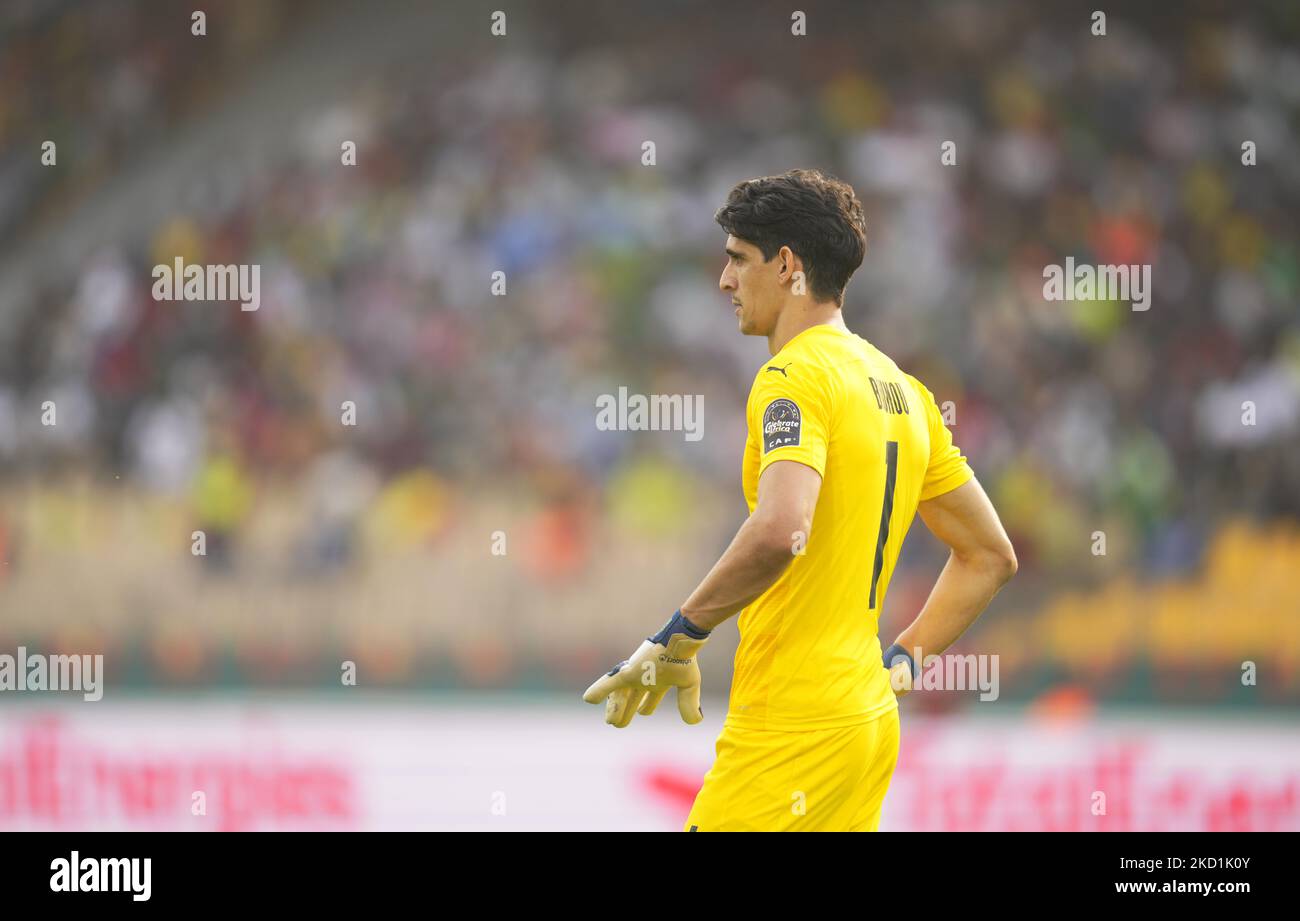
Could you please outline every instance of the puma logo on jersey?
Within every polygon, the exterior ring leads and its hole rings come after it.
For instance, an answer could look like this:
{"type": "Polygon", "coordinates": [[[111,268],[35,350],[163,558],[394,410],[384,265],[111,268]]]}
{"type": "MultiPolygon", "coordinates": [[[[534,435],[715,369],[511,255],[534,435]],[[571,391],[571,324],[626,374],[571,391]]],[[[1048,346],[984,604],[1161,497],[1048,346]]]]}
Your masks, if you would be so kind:
{"type": "Polygon", "coordinates": [[[794,363],[792,361],[783,367],[771,366],[767,366],[766,369],[768,371],[777,371],[788,377],[786,370],[789,367],[794,363]]]}
{"type": "Polygon", "coordinates": [[[878,381],[872,377],[868,377],[879,408],[888,414],[911,414],[902,386],[892,381],[878,381]]]}

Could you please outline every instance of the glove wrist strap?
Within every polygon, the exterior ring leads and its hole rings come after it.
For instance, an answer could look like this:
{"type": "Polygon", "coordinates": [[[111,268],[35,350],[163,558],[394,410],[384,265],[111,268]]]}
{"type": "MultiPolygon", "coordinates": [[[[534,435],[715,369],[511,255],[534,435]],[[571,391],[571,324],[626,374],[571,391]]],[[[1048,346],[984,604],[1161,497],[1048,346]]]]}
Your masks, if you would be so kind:
{"type": "Polygon", "coordinates": [[[667,646],[672,636],[676,634],[682,634],[693,640],[704,640],[709,636],[711,631],[701,629],[694,624],[679,611],[678,609],[657,635],[648,638],[650,642],[667,646]]]}
{"type": "Polygon", "coordinates": [[[902,645],[895,643],[883,653],[883,664],[886,669],[891,669],[900,661],[906,661],[913,679],[919,677],[917,665],[913,657],[902,645]]]}

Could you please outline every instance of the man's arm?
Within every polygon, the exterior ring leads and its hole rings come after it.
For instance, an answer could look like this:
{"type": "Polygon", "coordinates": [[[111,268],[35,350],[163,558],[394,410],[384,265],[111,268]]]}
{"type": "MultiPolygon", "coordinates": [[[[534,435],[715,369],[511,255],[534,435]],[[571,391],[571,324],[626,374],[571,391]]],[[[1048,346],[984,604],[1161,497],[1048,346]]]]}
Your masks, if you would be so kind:
{"type": "Polygon", "coordinates": [[[680,609],[683,616],[703,630],[711,630],[756,599],[773,584],[790,564],[794,556],[796,544],[806,545],[822,481],[816,470],[800,462],[787,460],[770,463],[760,478],[755,510],[742,525],[729,547],[680,609]]]}
{"type": "Polygon", "coordinates": [[[797,461],[777,461],[767,466],[760,478],[756,508],[739,530],[732,543],[692,595],[656,636],[650,637],[629,657],[597,680],[584,692],[583,699],[590,704],[605,703],[605,722],[620,728],[628,726],[635,714],[651,715],[670,688],[677,687],[677,704],[683,720],[692,725],[704,719],[700,701],[700,673],[695,657],[713,628],[744,607],[774,583],[793,558],[798,533],[807,539],[822,480],[816,470],[797,461]]]}
{"type": "Polygon", "coordinates": [[[898,637],[896,642],[915,657],[918,666],[925,656],[942,653],[973,623],[1000,589],[1015,573],[1018,567],[1014,550],[992,504],[978,482],[972,478],[960,487],[919,504],[918,510],[928,529],[951,549],[949,560],[917,617],[898,637]]]}

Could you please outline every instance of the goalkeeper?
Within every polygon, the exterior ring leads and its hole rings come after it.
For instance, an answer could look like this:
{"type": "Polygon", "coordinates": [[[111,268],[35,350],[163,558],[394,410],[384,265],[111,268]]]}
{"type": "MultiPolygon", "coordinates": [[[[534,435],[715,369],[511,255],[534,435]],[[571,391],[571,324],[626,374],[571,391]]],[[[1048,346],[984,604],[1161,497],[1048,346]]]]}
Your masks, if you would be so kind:
{"type": "Polygon", "coordinates": [[[909,690],[923,656],[941,653],[973,622],[1016,569],[1015,553],[987,497],[951,437],[930,391],[866,340],[847,330],[841,314],[845,287],[865,255],[865,221],[853,189],[817,171],[796,170],[738,184],[714,217],[728,236],[720,288],[731,296],[740,333],[767,337],[770,358],[756,371],[747,406],[748,437],[742,462],[742,483],[750,514],[718,562],[662,629],[584,693],[585,701],[604,705],[606,722],[625,728],[636,714],[650,715],[671,688],[684,721],[701,721],[698,655],[713,628],[742,610],[730,703],[714,760],[686,822],[685,830],[876,830],[900,743],[897,698],[909,690]],[[951,548],[951,555],[923,608],[885,653],[877,637],[879,613],[905,536],[917,511],[931,531],[951,548]]]}

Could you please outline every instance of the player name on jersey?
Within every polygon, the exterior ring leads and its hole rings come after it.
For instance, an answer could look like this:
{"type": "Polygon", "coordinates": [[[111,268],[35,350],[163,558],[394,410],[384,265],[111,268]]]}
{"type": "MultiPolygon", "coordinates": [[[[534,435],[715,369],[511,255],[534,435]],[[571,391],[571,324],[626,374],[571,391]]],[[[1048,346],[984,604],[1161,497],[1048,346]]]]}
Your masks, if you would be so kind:
{"type": "Polygon", "coordinates": [[[879,381],[873,377],[869,377],[878,407],[889,414],[910,414],[904,391],[899,384],[889,381],[879,381]]]}

